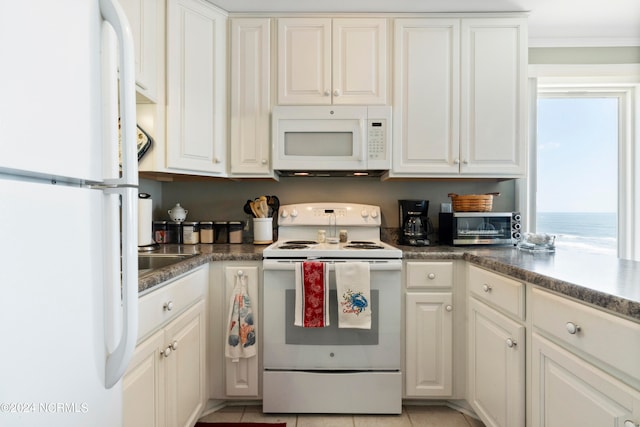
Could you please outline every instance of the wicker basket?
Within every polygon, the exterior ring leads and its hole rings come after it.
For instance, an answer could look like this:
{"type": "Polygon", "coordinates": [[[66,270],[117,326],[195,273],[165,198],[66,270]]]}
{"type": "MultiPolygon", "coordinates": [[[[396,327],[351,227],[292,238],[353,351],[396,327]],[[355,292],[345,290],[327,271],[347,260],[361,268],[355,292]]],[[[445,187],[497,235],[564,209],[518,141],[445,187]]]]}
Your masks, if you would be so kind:
{"type": "Polygon", "coordinates": [[[454,193],[450,193],[448,196],[452,198],[452,203],[453,211],[458,212],[488,212],[492,210],[493,197],[501,195],[498,193],[489,193],[482,195],[458,195],[454,193]]]}

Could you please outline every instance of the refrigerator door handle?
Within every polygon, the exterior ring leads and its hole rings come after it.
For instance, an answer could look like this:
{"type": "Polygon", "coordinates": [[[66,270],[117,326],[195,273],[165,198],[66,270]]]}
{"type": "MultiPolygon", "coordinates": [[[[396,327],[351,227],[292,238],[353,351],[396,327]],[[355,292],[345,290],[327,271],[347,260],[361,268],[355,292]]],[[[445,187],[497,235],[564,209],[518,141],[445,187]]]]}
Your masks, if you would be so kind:
{"type": "Polygon", "coordinates": [[[119,111],[122,145],[122,173],[120,179],[108,179],[103,182],[107,185],[138,185],[138,175],[136,115],[135,84],[135,69],[134,48],[132,31],[123,9],[116,0],[99,0],[100,10],[103,17],[113,28],[117,36],[119,57],[119,111]]]}
{"type": "MultiPolygon", "coordinates": [[[[106,361],[106,374],[105,378],[106,388],[111,388],[121,379],[125,372],[134,351],[136,345],[138,326],[138,265],[137,242],[137,213],[135,209],[138,196],[137,189],[133,187],[104,188],[105,194],[119,194],[122,198],[122,240],[121,244],[122,258],[122,281],[121,285],[122,303],[122,331],[119,343],[113,352],[108,355],[106,361]]],[[[120,325],[119,319],[110,319],[111,325],[120,325]]],[[[116,280],[113,285],[120,287],[120,281],[116,280]]]]}

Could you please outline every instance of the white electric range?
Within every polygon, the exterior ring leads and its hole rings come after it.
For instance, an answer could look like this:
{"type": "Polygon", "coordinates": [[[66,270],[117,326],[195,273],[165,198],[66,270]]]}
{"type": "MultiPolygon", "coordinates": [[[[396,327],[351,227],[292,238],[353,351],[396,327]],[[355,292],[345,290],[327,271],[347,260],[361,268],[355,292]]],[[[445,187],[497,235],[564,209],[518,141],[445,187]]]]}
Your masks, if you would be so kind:
{"type": "Polygon", "coordinates": [[[380,240],[381,212],[378,206],[347,203],[309,203],[283,206],[279,209],[278,241],[266,248],[263,253],[263,269],[264,275],[262,296],[263,306],[263,411],[277,413],[375,413],[398,414],[402,411],[401,340],[401,283],[402,251],[380,240]],[[335,281],[335,263],[368,262],[372,320],[370,329],[341,328],[337,319],[339,307],[335,281]],[[306,261],[318,261],[326,263],[329,276],[329,302],[330,326],[319,328],[305,328],[294,325],[296,289],[296,267],[306,261]],[[341,230],[349,235],[346,242],[333,242],[339,238],[341,230]],[[323,230],[327,241],[318,243],[318,230],[323,230]]]}

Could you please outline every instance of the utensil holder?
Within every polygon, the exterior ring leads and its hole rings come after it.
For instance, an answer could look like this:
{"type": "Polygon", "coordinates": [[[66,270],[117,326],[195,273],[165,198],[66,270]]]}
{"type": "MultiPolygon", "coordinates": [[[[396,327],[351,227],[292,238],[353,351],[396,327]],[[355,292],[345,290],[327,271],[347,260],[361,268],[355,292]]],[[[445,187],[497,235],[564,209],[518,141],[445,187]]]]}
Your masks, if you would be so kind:
{"type": "Polygon", "coordinates": [[[273,217],[268,217],[266,218],[253,218],[253,231],[254,237],[253,244],[271,244],[273,241],[273,230],[272,226],[273,222],[273,217]]]}

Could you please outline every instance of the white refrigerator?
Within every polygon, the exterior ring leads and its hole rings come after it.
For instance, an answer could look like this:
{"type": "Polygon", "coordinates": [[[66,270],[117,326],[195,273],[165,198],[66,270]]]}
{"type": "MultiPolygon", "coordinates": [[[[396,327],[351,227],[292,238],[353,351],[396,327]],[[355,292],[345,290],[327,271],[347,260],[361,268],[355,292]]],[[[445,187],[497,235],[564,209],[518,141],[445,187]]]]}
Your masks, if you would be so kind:
{"type": "Polygon", "coordinates": [[[135,346],[137,327],[137,158],[135,146],[135,106],[134,59],[131,29],[117,0],[0,0],[0,344],[0,426],[109,427],[122,426],[122,378],[135,346]],[[118,122],[120,116],[122,133],[122,167],[119,160],[118,122]]]}

